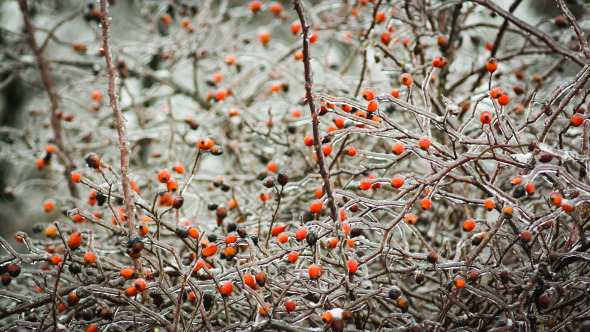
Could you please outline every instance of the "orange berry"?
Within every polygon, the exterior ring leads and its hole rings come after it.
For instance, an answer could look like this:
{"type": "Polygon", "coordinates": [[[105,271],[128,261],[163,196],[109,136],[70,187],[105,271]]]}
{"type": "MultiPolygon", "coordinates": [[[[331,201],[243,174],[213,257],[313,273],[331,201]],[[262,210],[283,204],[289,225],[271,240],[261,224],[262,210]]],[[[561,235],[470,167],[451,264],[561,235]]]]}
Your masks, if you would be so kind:
{"type": "Polygon", "coordinates": [[[138,228],[140,234],[145,236],[146,235],[149,233],[149,227],[147,225],[141,224],[138,228]]]}
{"type": "Polygon", "coordinates": [[[141,278],[134,280],[134,286],[139,292],[143,292],[146,289],[147,285],[145,279],[141,278]]]}
{"type": "Polygon", "coordinates": [[[347,155],[351,157],[354,157],[357,153],[357,149],[355,147],[349,146],[344,150],[347,155]]]}
{"type": "Polygon", "coordinates": [[[449,61],[445,58],[441,56],[437,56],[432,60],[433,67],[440,68],[447,64],[447,61],[449,61]]]}
{"type": "Polygon", "coordinates": [[[412,214],[407,214],[405,217],[406,224],[407,223],[411,225],[414,225],[416,222],[416,216],[412,214]]]}
{"type": "Polygon", "coordinates": [[[469,219],[465,221],[463,225],[463,230],[467,232],[468,232],[472,231],[475,227],[476,225],[475,221],[469,219]]]}
{"type": "Polygon", "coordinates": [[[362,93],[362,97],[366,100],[368,101],[372,101],[374,97],[374,93],[372,91],[368,90],[364,90],[362,93]]]}
{"type": "Polygon", "coordinates": [[[303,241],[306,237],[308,232],[306,228],[301,228],[296,232],[295,237],[298,241],[303,241]]]}
{"type": "Polygon", "coordinates": [[[400,92],[397,90],[392,90],[391,93],[391,95],[395,98],[399,99],[400,95],[400,92]]]}
{"type": "Polygon", "coordinates": [[[59,256],[53,256],[50,258],[52,265],[57,265],[63,261],[63,258],[59,256]]]}
{"type": "Polygon", "coordinates": [[[332,238],[329,243],[331,248],[336,248],[338,244],[339,241],[338,238],[332,238]]]}
{"type": "Polygon", "coordinates": [[[528,183],[525,185],[525,189],[528,195],[533,195],[535,192],[536,187],[535,186],[533,183],[528,183]]]}
{"type": "Polygon", "coordinates": [[[486,200],[484,203],[484,207],[485,207],[487,211],[492,211],[495,207],[495,203],[491,200],[486,200]]]}
{"type": "Polygon", "coordinates": [[[332,145],[330,144],[326,144],[322,147],[323,155],[326,156],[330,155],[333,149],[332,145]]]}
{"type": "Polygon", "coordinates": [[[43,158],[41,158],[37,160],[36,164],[38,168],[39,169],[43,169],[45,168],[47,164],[43,158]]]}
{"type": "Polygon", "coordinates": [[[355,262],[357,261],[353,259],[349,259],[347,262],[348,269],[349,273],[353,274],[357,272],[358,268],[358,262],[355,262]]]}
{"type": "Polygon", "coordinates": [[[296,34],[300,32],[301,28],[301,25],[298,23],[293,23],[291,26],[291,32],[292,34],[296,34]]]}
{"type": "Polygon", "coordinates": [[[412,83],[412,75],[408,73],[405,73],[401,75],[400,80],[401,83],[406,86],[410,86],[412,83]]]}
{"type": "Polygon", "coordinates": [[[419,141],[419,145],[420,149],[425,150],[429,150],[427,149],[431,146],[431,142],[430,139],[426,137],[421,137],[419,141]]]}
{"type": "Polygon", "coordinates": [[[92,253],[89,252],[84,255],[84,263],[87,265],[89,265],[94,263],[96,259],[96,256],[92,253]]]}
{"type": "Polygon", "coordinates": [[[332,314],[328,312],[327,312],[323,314],[322,313],[321,318],[322,322],[324,322],[326,324],[330,324],[333,318],[332,314]]]}
{"type": "Polygon", "coordinates": [[[522,183],[523,181],[522,177],[520,177],[516,176],[518,177],[513,177],[510,182],[511,182],[512,186],[516,186],[522,183]]]}
{"type": "Polygon", "coordinates": [[[466,285],[465,279],[461,276],[456,276],[453,280],[454,285],[458,288],[464,288],[466,285]]]}
{"type": "Polygon", "coordinates": [[[257,284],[253,275],[249,274],[245,274],[243,277],[244,281],[244,283],[250,287],[251,288],[255,290],[258,288],[257,284]]]}
{"type": "Polygon", "coordinates": [[[80,232],[76,232],[72,234],[71,235],[69,239],[68,244],[68,245],[70,248],[70,249],[74,250],[77,248],[78,248],[82,241],[82,238],[80,232]]]}
{"type": "Polygon", "coordinates": [[[261,1],[252,1],[250,4],[250,10],[253,12],[251,13],[256,13],[262,9],[262,5],[261,1]]]}
{"type": "Polygon", "coordinates": [[[561,207],[564,212],[569,213],[572,211],[573,211],[574,207],[572,203],[571,205],[571,201],[567,200],[566,200],[562,203],[561,207]]]}
{"type": "Polygon", "coordinates": [[[178,182],[176,180],[172,179],[170,179],[167,184],[167,189],[170,191],[174,192],[178,190],[178,182]]]}
{"type": "Polygon", "coordinates": [[[497,88],[490,90],[490,95],[493,99],[497,99],[502,96],[503,92],[501,88],[497,88]]]}
{"type": "Polygon", "coordinates": [[[290,300],[289,300],[285,302],[285,306],[287,313],[290,313],[294,311],[296,307],[296,303],[294,301],[290,300]]]}
{"type": "Polygon", "coordinates": [[[163,14],[161,18],[162,23],[166,24],[166,25],[170,23],[171,19],[171,16],[168,14],[163,14]]]}
{"type": "Polygon", "coordinates": [[[432,204],[432,202],[427,198],[423,198],[420,203],[422,210],[429,210],[431,208],[432,204]]]}
{"type": "Polygon", "coordinates": [[[373,100],[368,104],[367,109],[370,112],[375,112],[378,108],[378,103],[374,100],[373,100]]]}
{"type": "Polygon", "coordinates": [[[313,44],[314,43],[316,42],[318,38],[318,34],[316,33],[312,33],[310,37],[309,38],[309,42],[313,44]]]}
{"type": "Polygon", "coordinates": [[[490,74],[494,73],[497,70],[498,64],[497,60],[494,58],[490,58],[487,63],[486,66],[487,69],[490,74]]]}
{"type": "Polygon", "coordinates": [[[404,178],[403,178],[399,176],[396,176],[392,178],[391,182],[392,186],[398,189],[403,186],[404,182],[404,178]]]}
{"type": "Polygon", "coordinates": [[[313,279],[319,279],[322,275],[323,272],[321,267],[317,265],[311,265],[308,269],[308,273],[310,278],[313,279]]]}
{"type": "Polygon", "coordinates": [[[50,225],[46,227],[45,231],[45,235],[48,237],[55,237],[57,234],[57,228],[55,226],[51,225],[50,225]]]}
{"type": "Polygon", "coordinates": [[[391,148],[392,152],[396,155],[399,155],[403,153],[405,149],[404,145],[400,143],[394,143],[391,148]]]}
{"type": "Polygon", "coordinates": [[[513,214],[513,208],[508,206],[503,208],[503,213],[508,217],[506,218],[510,218],[513,214]]]}
{"type": "Polygon", "coordinates": [[[371,188],[372,184],[370,181],[364,180],[359,183],[359,188],[363,190],[367,190],[371,188]]]}
{"type": "Polygon", "coordinates": [[[200,150],[205,151],[210,150],[214,145],[214,141],[210,138],[200,138],[197,142],[197,146],[200,150]]]}
{"type": "Polygon", "coordinates": [[[49,213],[53,211],[55,207],[55,205],[53,201],[49,200],[44,203],[44,208],[45,212],[49,213]]]}
{"type": "Polygon", "coordinates": [[[574,127],[578,127],[583,124],[584,120],[584,119],[581,115],[577,114],[576,114],[572,116],[570,120],[572,124],[574,127]]]}
{"type": "Polygon", "coordinates": [[[271,13],[275,15],[276,16],[278,16],[281,12],[283,10],[283,6],[281,4],[277,3],[275,4],[273,4],[270,8],[271,13]]]}
{"type": "Polygon", "coordinates": [[[562,202],[563,202],[563,198],[559,192],[555,191],[550,196],[550,200],[554,206],[561,206],[562,202]]]}
{"type": "Polygon", "coordinates": [[[491,113],[487,111],[484,111],[480,116],[480,121],[484,124],[488,124],[492,122],[493,117],[491,113]]]}
{"type": "Polygon", "coordinates": [[[385,13],[381,12],[380,12],[378,13],[377,13],[375,17],[375,21],[380,23],[385,21],[386,17],[385,13]]]}
{"type": "Polygon", "coordinates": [[[225,239],[225,243],[228,244],[236,243],[237,242],[237,238],[236,234],[228,234],[225,239]]]}
{"type": "Polygon", "coordinates": [[[268,312],[269,312],[271,308],[272,307],[268,304],[267,303],[265,307],[261,306],[259,308],[259,313],[263,316],[268,316],[268,312]]]}
{"type": "Polygon", "coordinates": [[[202,250],[202,255],[205,257],[209,257],[215,255],[218,249],[216,245],[210,245],[208,246],[202,250]]]}
{"type": "Polygon", "coordinates": [[[289,262],[293,263],[296,262],[299,256],[300,255],[296,252],[294,251],[290,253],[289,252],[288,258],[289,262]]]}
{"type": "Polygon", "coordinates": [[[82,174],[78,172],[75,172],[71,173],[71,179],[76,183],[80,183],[82,178],[82,174]]]}
{"type": "Polygon", "coordinates": [[[233,285],[232,282],[227,282],[223,284],[219,288],[222,295],[227,296],[228,296],[232,293],[233,289],[233,285]]]}
{"type": "Polygon", "coordinates": [[[288,240],[288,235],[287,235],[283,233],[281,234],[277,237],[277,239],[278,241],[283,244],[287,242],[288,240]]]}
{"type": "Polygon", "coordinates": [[[171,177],[171,173],[166,169],[162,170],[158,173],[158,178],[159,182],[163,183],[167,183],[170,181],[171,177]]]}
{"type": "Polygon", "coordinates": [[[259,34],[258,38],[261,43],[265,46],[270,42],[271,35],[268,33],[264,32],[264,33],[259,34]]]}
{"type": "Polygon", "coordinates": [[[285,231],[286,227],[285,225],[281,224],[274,226],[273,229],[271,231],[272,236],[277,236],[283,232],[285,231]]]}
{"type": "Polygon", "coordinates": [[[101,92],[97,91],[93,91],[92,93],[91,91],[91,98],[98,101],[99,100],[103,97],[102,96],[101,92]]]}
{"type": "Polygon", "coordinates": [[[380,39],[383,44],[387,46],[391,42],[392,38],[391,34],[385,32],[381,35],[380,39]]]}
{"type": "Polygon", "coordinates": [[[505,106],[509,103],[510,99],[510,98],[507,94],[503,93],[497,100],[498,100],[498,102],[501,106],[505,106]]]}
{"type": "Polygon", "coordinates": [[[129,268],[125,268],[120,271],[121,276],[125,278],[126,279],[128,279],[132,277],[134,273],[134,270],[129,268]]]}
{"type": "Polygon", "coordinates": [[[314,144],[314,140],[312,135],[309,135],[304,138],[304,144],[307,146],[313,146],[314,144]]]}
{"type": "Polygon", "coordinates": [[[274,162],[269,162],[267,165],[267,170],[271,172],[276,173],[278,169],[278,167],[276,163],[274,162]]]}
{"type": "Polygon", "coordinates": [[[317,201],[313,203],[312,203],[310,207],[310,211],[313,213],[320,213],[323,208],[323,202],[321,201],[317,201]]]}

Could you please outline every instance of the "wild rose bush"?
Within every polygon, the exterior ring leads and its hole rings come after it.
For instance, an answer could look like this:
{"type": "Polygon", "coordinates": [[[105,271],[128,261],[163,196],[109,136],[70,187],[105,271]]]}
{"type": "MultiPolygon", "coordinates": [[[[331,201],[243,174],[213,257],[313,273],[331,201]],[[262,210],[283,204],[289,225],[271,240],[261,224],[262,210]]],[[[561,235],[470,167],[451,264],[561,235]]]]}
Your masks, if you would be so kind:
{"type": "Polygon", "coordinates": [[[14,179],[32,170],[41,181],[25,180],[4,191],[7,198],[26,194],[25,185],[48,195],[42,207],[48,214],[27,232],[17,232],[14,240],[1,238],[0,320],[4,330],[244,330],[526,330],[588,329],[588,224],[590,214],[588,89],[590,51],[584,31],[588,11],[576,1],[555,1],[563,16],[528,23],[512,15],[522,1],[507,5],[485,0],[455,1],[283,1],[118,2],[71,3],[18,1],[23,32],[3,27],[2,68],[19,68],[3,82],[21,79],[37,89],[23,128],[3,128],[2,156],[15,164],[14,179]]]}

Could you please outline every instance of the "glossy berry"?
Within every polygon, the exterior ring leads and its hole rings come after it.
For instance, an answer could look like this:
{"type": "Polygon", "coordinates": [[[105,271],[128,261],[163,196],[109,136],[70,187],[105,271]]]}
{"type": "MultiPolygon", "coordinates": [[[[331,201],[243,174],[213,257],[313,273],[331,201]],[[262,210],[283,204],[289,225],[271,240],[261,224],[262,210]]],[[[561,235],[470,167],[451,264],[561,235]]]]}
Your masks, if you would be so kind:
{"type": "Polygon", "coordinates": [[[550,199],[551,203],[555,206],[561,206],[562,202],[563,202],[563,198],[560,193],[556,191],[557,192],[553,192],[550,196],[550,199]]]}
{"type": "Polygon", "coordinates": [[[423,198],[420,203],[422,210],[429,210],[431,208],[432,204],[432,202],[427,198],[423,198]]]}
{"type": "Polygon", "coordinates": [[[501,106],[505,106],[509,103],[510,99],[508,95],[504,93],[497,99],[498,101],[498,102],[501,106]]]}
{"type": "Polygon", "coordinates": [[[404,145],[400,143],[394,143],[391,148],[392,152],[396,155],[399,155],[403,153],[405,149],[404,145]]]}
{"type": "Polygon", "coordinates": [[[49,213],[53,211],[55,207],[55,203],[53,201],[49,200],[44,203],[44,208],[45,212],[49,213]]]}
{"type": "Polygon", "coordinates": [[[493,117],[491,113],[487,111],[484,111],[480,116],[480,121],[484,124],[488,124],[492,122],[493,117]]]}
{"type": "Polygon", "coordinates": [[[171,172],[166,169],[162,169],[158,174],[158,181],[162,183],[167,183],[170,181],[171,177],[171,172]]]}
{"type": "Polygon", "coordinates": [[[404,183],[404,178],[403,178],[399,176],[396,176],[392,178],[391,182],[392,186],[398,189],[402,187],[404,183]]]}
{"type": "Polygon", "coordinates": [[[374,97],[374,93],[372,91],[368,90],[364,90],[362,93],[362,97],[366,100],[368,101],[372,101],[374,97]]]}
{"type": "Polygon", "coordinates": [[[414,225],[416,222],[416,216],[412,214],[409,214],[405,216],[405,221],[410,225],[414,225]]]}
{"type": "Polygon", "coordinates": [[[484,207],[485,207],[487,211],[491,211],[495,208],[495,204],[494,201],[490,200],[486,200],[484,203],[484,207]]]}
{"type": "Polygon", "coordinates": [[[210,138],[200,138],[197,142],[197,147],[202,151],[206,151],[211,149],[214,145],[214,141],[210,138]]]}
{"type": "Polygon", "coordinates": [[[317,202],[312,203],[310,207],[310,211],[313,213],[320,213],[323,208],[323,202],[319,201],[315,201],[317,202]]]}
{"type": "Polygon", "coordinates": [[[374,100],[373,100],[368,104],[367,109],[370,112],[375,112],[378,108],[378,103],[374,100]]]}
{"type": "Polygon", "coordinates": [[[576,114],[571,117],[570,121],[574,127],[578,127],[583,124],[584,120],[584,119],[581,115],[577,114],[576,114]]]}
{"type": "Polygon", "coordinates": [[[419,141],[419,145],[420,149],[424,150],[428,150],[431,145],[431,143],[430,139],[426,137],[421,137],[419,141]]]}
{"type": "Polygon", "coordinates": [[[84,255],[84,262],[86,265],[90,265],[94,263],[96,259],[96,256],[92,253],[89,252],[84,255]]]}
{"type": "Polygon", "coordinates": [[[296,303],[294,301],[290,300],[289,300],[285,302],[285,308],[287,313],[290,313],[294,311],[296,307],[296,303]]]}
{"type": "Polygon", "coordinates": [[[303,241],[306,237],[308,233],[307,229],[305,228],[301,228],[296,232],[295,237],[298,241],[303,241]]]}
{"type": "Polygon", "coordinates": [[[475,228],[476,224],[474,220],[468,219],[463,224],[463,230],[467,232],[473,231],[472,230],[475,228]]]}
{"type": "Polygon", "coordinates": [[[321,267],[317,265],[311,265],[308,269],[308,273],[310,278],[314,280],[317,279],[318,279],[322,276],[323,272],[321,267]]]}
{"type": "Polygon", "coordinates": [[[490,91],[490,95],[493,99],[497,99],[502,96],[503,92],[501,88],[495,88],[491,90],[490,91]]]}
{"type": "Polygon", "coordinates": [[[453,280],[453,284],[458,288],[464,288],[466,285],[465,279],[461,276],[456,276],[453,280]]]}
{"type": "Polygon", "coordinates": [[[259,287],[258,286],[253,275],[249,274],[245,274],[243,277],[244,281],[245,284],[251,288],[255,290],[259,287]]]}
{"type": "Polygon", "coordinates": [[[408,73],[405,73],[401,75],[400,80],[401,83],[406,86],[410,86],[411,85],[413,80],[412,75],[408,73]]]}
{"type": "Polygon", "coordinates": [[[231,294],[233,290],[233,286],[232,282],[225,282],[227,283],[222,284],[219,289],[223,296],[228,296],[231,294]]]}
{"type": "Polygon", "coordinates": [[[73,250],[74,250],[77,248],[78,248],[82,241],[82,238],[80,232],[74,232],[70,237],[68,243],[69,248],[73,250]]]}
{"type": "Polygon", "coordinates": [[[293,263],[296,262],[299,257],[299,254],[297,252],[293,251],[294,252],[289,253],[288,258],[289,262],[293,263]]]}
{"type": "Polygon", "coordinates": [[[80,183],[82,178],[82,174],[78,172],[73,172],[71,175],[71,177],[72,181],[76,183],[80,183]]]}
{"type": "Polygon", "coordinates": [[[349,273],[353,274],[357,272],[358,268],[358,263],[357,261],[353,259],[349,259],[347,262],[348,269],[349,273]]]}
{"type": "Polygon", "coordinates": [[[367,190],[371,188],[372,184],[370,181],[364,180],[359,183],[359,188],[363,190],[367,190]]]}
{"type": "Polygon", "coordinates": [[[490,74],[494,73],[497,69],[498,67],[498,63],[496,59],[494,58],[490,58],[487,63],[486,66],[487,69],[490,74]]]}
{"type": "Polygon", "coordinates": [[[134,273],[134,270],[129,268],[124,268],[126,269],[122,269],[120,273],[123,278],[128,279],[132,277],[134,273]]]}
{"type": "Polygon", "coordinates": [[[134,286],[139,292],[143,292],[146,288],[147,285],[145,279],[141,278],[140,278],[136,280],[135,279],[134,286]]]}

